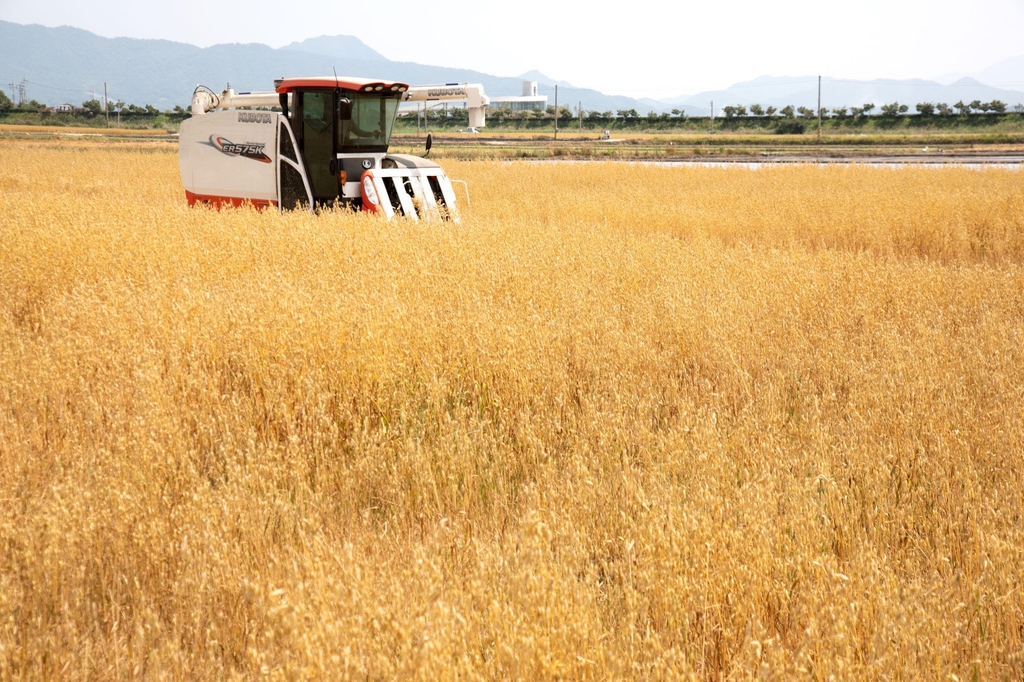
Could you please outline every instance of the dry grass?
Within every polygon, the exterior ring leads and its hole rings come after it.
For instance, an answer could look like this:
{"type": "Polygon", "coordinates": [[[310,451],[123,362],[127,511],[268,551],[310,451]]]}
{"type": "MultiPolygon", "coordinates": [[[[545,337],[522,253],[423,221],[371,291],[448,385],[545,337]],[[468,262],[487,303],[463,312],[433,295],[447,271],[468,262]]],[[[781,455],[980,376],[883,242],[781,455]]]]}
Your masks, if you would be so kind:
{"type": "Polygon", "coordinates": [[[380,222],[364,215],[290,215],[186,208],[172,152],[17,147],[7,143],[0,155],[0,679],[423,678],[743,678],[873,679],[1020,678],[1024,667],[1024,504],[1020,460],[1024,445],[1024,174],[1006,171],[841,168],[671,169],[618,165],[448,164],[473,189],[474,211],[459,227],[380,222]]]}
{"type": "Polygon", "coordinates": [[[0,134],[7,133],[45,133],[57,136],[86,136],[90,137],[95,136],[127,135],[143,137],[167,135],[166,131],[161,129],[123,128],[56,126],[8,124],[0,124],[0,134]]]}

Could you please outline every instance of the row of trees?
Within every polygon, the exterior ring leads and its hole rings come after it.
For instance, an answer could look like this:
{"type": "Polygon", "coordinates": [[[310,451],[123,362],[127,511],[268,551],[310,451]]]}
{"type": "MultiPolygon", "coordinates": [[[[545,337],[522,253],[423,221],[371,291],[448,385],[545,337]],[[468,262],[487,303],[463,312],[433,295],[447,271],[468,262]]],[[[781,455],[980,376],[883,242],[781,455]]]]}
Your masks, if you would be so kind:
{"type": "MultiPolygon", "coordinates": [[[[187,112],[180,106],[175,106],[171,112],[161,111],[151,105],[140,106],[133,104],[127,104],[122,101],[107,100],[107,109],[111,114],[120,113],[135,116],[155,116],[168,113],[183,114],[187,112]]],[[[34,100],[28,100],[17,105],[0,89],[0,112],[22,111],[27,112],[45,112],[50,111],[49,107],[34,100]]],[[[104,105],[99,99],[91,99],[84,102],[76,111],[92,117],[104,114],[104,105]]]]}
{"type": "MultiPolygon", "coordinates": [[[[133,116],[154,116],[171,113],[182,115],[187,112],[180,105],[176,106],[170,111],[161,111],[149,104],[140,106],[119,101],[107,100],[107,111],[112,114],[117,113],[125,114],[133,116]]],[[[97,116],[104,113],[103,103],[95,98],[82,103],[82,111],[91,116],[97,116]]]]}
{"type": "MultiPolygon", "coordinates": [[[[503,120],[542,120],[555,118],[555,106],[549,106],[542,110],[528,110],[514,111],[503,108],[491,108],[488,112],[488,117],[503,120]]],[[[468,120],[467,110],[463,108],[450,108],[446,110],[428,110],[427,115],[430,120],[442,119],[446,118],[456,120],[468,120]]],[[[560,106],[558,110],[558,118],[563,121],[576,119],[579,115],[568,107],[560,106]]],[[[607,112],[610,116],[612,112],[607,112]]]]}
{"type": "MultiPolygon", "coordinates": [[[[976,100],[969,103],[958,102],[951,107],[944,103],[918,103],[915,108],[919,116],[965,116],[980,113],[1006,114],[1008,105],[998,100],[983,102],[976,100]]],[[[814,119],[819,115],[817,109],[789,105],[780,109],[771,106],[763,107],[757,103],[747,107],[742,105],[726,106],[721,110],[726,119],[751,116],[765,118],[814,119]]],[[[908,105],[895,102],[878,106],[871,102],[858,107],[822,108],[822,116],[842,120],[879,115],[886,117],[895,117],[908,114],[911,110],[908,105]]],[[[584,119],[589,122],[606,122],[612,120],[635,122],[642,120],[654,123],[686,118],[685,111],[678,109],[659,114],[654,112],[642,115],[635,109],[623,109],[614,111],[589,110],[584,112],[584,119]]],[[[553,119],[555,111],[554,106],[548,106],[545,111],[515,111],[492,109],[489,116],[502,120],[520,120],[553,119]]],[[[446,112],[439,110],[427,113],[431,120],[437,119],[466,117],[463,109],[450,109],[446,112]]],[[[559,120],[570,121],[577,119],[579,114],[566,107],[559,107],[559,120]]],[[[1024,105],[1018,104],[1012,109],[1016,112],[1024,113],[1024,105]]]]}
{"type": "Polygon", "coordinates": [[[5,112],[17,110],[38,111],[42,108],[45,109],[45,106],[34,100],[29,100],[23,103],[19,106],[14,103],[1,89],[0,91],[0,112],[5,112]]]}
{"type": "MultiPolygon", "coordinates": [[[[915,108],[919,115],[925,117],[937,115],[944,116],[954,116],[954,110],[957,115],[965,116],[977,113],[993,113],[1002,114],[1007,111],[1007,105],[997,99],[986,103],[976,100],[969,103],[959,101],[951,107],[944,103],[934,103],[926,102],[917,104],[915,108]]],[[[749,106],[749,116],[774,118],[777,114],[784,118],[793,118],[800,117],[810,119],[818,117],[818,111],[812,108],[787,106],[781,109],[753,104],[749,106]]],[[[862,106],[849,108],[843,107],[831,109],[821,108],[822,117],[834,117],[838,119],[869,117],[876,108],[875,103],[867,103],[862,106]]],[[[882,116],[895,117],[909,113],[909,105],[894,102],[878,107],[882,116]]],[[[730,105],[722,108],[725,119],[748,116],[748,108],[742,105],[730,105]]],[[[1017,104],[1013,109],[1017,112],[1024,112],[1024,105],[1017,104]]]]}
{"type": "MultiPolygon", "coordinates": [[[[1005,114],[1009,106],[998,100],[987,102],[975,100],[969,103],[959,101],[951,107],[945,103],[921,102],[914,107],[921,117],[984,114],[990,113],[1005,114]]],[[[765,118],[814,119],[819,115],[816,109],[789,105],[780,109],[771,106],[763,107],[759,104],[751,104],[749,108],[743,105],[731,105],[723,107],[722,112],[727,120],[749,116],[765,118]]],[[[584,117],[587,122],[605,122],[616,119],[626,122],[637,122],[643,119],[654,123],[686,118],[685,111],[678,109],[659,114],[651,112],[644,116],[635,109],[623,109],[614,111],[585,110],[584,117]]],[[[883,117],[894,117],[909,114],[909,105],[895,102],[878,107],[872,102],[859,107],[821,108],[821,116],[840,120],[870,117],[877,108],[883,117]]],[[[140,106],[120,101],[108,100],[106,109],[112,114],[119,113],[131,116],[156,116],[164,114],[186,115],[186,110],[179,105],[168,111],[161,111],[151,105],[140,106]]],[[[542,120],[555,118],[555,106],[549,106],[543,111],[530,110],[518,111],[492,109],[489,115],[499,120],[542,120]]],[[[420,114],[429,120],[458,122],[468,120],[468,112],[463,108],[452,107],[447,109],[432,109],[420,114]]],[[[47,107],[33,99],[17,105],[0,89],[0,112],[21,111],[48,111],[47,107]]],[[[84,102],[78,111],[91,118],[105,113],[103,103],[96,98],[84,102]]],[[[568,122],[574,120],[580,115],[567,107],[558,107],[558,119],[568,122]]],[[[1024,114],[1024,105],[1017,104],[1012,110],[1024,114]]]]}

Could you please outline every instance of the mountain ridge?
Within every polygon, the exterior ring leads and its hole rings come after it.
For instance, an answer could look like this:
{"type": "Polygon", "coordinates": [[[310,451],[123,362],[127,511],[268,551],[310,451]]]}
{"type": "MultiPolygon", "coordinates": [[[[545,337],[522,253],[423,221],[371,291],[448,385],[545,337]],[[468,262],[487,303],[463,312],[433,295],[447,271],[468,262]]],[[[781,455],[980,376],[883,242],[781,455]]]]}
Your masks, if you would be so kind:
{"type": "MultiPolygon", "coordinates": [[[[822,77],[821,105],[828,109],[857,107],[872,103],[877,107],[894,101],[906,104],[913,109],[916,104],[925,102],[953,104],[957,102],[978,100],[986,102],[999,100],[1012,107],[1024,101],[1024,92],[992,87],[970,77],[964,77],[949,85],[926,79],[877,79],[866,81],[822,77]]],[[[789,105],[816,109],[818,104],[818,76],[779,77],[762,77],[735,84],[725,89],[681,96],[660,101],[663,105],[693,108],[703,105],[709,109],[713,100],[717,111],[728,105],[742,105],[748,107],[752,104],[782,108],[789,105]]]]}
{"type": "MultiPolygon", "coordinates": [[[[0,20],[0,85],[29,81],[29,97],[50,105],[80,102],[102,94],[106,82],[111,100],[139,104],[153,104],[163,109],[188,105],[193,90],[200,82],[218,91],[229,83],[237,90],[269,90],[274,79],[287,75],[338,74],[398,80],[416,84],[447,82],[480,82],[491,97],[521,95],[523,79],[538,81],[538,92],[554,103],[554,86],[559,86],[559,104],[574,109],[581,102],[584,109],[602,111],[635,110],[639,112],[683,110],[689,116],[708,115],[713,100],[717,111],[728,105],[817,107],[817,76],[761,76],[720,89],[662,99],[611,95],[548,77],[537,69],[511,78],[470,70],[390,60],[354,36],[316,36],[275,49],[262,43],[229,43],[203,47],[162,39],[107,38],[70,26],[51,28],[36,24],[24,25],[0,20]]],[[[963,76],[951,85],[924,79],[858,81],[823,77],[822,105],[830,109],[898,101],[912,107],[919,102],[1002,101],[1011,107],[1024,101],[1024,92],[990,86],[978,80],[974,75],[963,76]]],[[[1024,83],[1024,55],[997,63],[984,72],[1024,83]]]]}
{"type": "Polygon", "coordinates": [[[386,57],[369,47],[359,37],[344,35],[324,35],[295,42],[278,49],[285,50],[296,50],[336,58],[346,59],[350,58],[371,61],[379,60],[388,61],[386,57]]]}
{"type": "MultiPolygon", "coordinates": [[[[354,36],[319,36],[276,49],[260,43],[230,43],[204,47],[164,40],[102,37],[75,27],[48,28],[37,24],[23,25],[0,20],[0,85],[29,80],[29,98],[51,105],[67,102],[75,105],[102,92],[106,81],[111,99],[138,104],[152,104],[162,109],[188,105],[193,89],[201,83],[219,91],[229,82],[237,90],[268,90],[274,79],[288,75],[321,75],[333,73],[403,81],[415,84],[454,82],[480,82],[491,97],[522,95],[522,78],[496,76],[478,71],[389,60],[354,36]]],[[[642,107],[638,99],[606,94],[591,89],[576,89],[565,101],[582,102],[585,109],[612,110],[642,107]]],[[[541,84],[538,89],[553,105],[553,85],[541,84]]]]}

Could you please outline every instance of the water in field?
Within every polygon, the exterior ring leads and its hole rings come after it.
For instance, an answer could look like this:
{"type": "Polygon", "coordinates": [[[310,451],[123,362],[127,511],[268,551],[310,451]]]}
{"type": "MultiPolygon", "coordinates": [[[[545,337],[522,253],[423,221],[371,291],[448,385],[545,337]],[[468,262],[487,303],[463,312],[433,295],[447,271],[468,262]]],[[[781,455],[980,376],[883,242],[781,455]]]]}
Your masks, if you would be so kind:
{"type": "MultiPolygon", "coordinates": [[[[760,169],[766,167],[786,165],[850,166],[887,168],[904,168],[908,167],[939,168],[953,167],[975,169],[985,169],[996,168],[1018,170],[1024,168],[1024,157],[1006,156],[1008,157],[988,157],[983,160],[954,158],[929,160],[906,158],[867,158],[854,160],[844,159],[781,158],[755,162],[746,161],[712,160],[679,160],[673,161],[608,159],[616,162],[663,167],[691,167],[760,169]]],[[[531,161],[535,163],[576,164],[602,163],[607,161],[588,159],[542,159],[531,161]]],[[[514,163],[520,161],[508,161],[514,163]]]]}
{"type": "Polygon", "coordinates": [[[754,169],[782,165],[860,166],[890,168],[921,167],[933,168],[954,167],[979,169],[992,168],[1005,168],[1018,170],[1024,167],[1024,159],[1012,158],[986,160],[981,162],[974,160],[953,160],[931,161],[875,159],[852,160],[784,159],[761,162],[699,161],[685,161],[653,162],[653,165],[680,166],[728,167],[744,167],[754,169]]]}

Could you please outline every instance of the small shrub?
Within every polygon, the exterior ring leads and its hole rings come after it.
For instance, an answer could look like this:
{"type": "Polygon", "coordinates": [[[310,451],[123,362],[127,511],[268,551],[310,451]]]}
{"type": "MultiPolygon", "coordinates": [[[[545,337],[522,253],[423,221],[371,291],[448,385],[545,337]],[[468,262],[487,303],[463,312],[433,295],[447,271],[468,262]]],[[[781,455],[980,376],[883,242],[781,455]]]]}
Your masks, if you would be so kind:
{"type": "Polygon", "coordinates": [[[797,135],[804,134],[806,130],[805,126],[802,122],[790,119],[778,122],[774,130],[775,134],[784,135],[797,135]]]}

